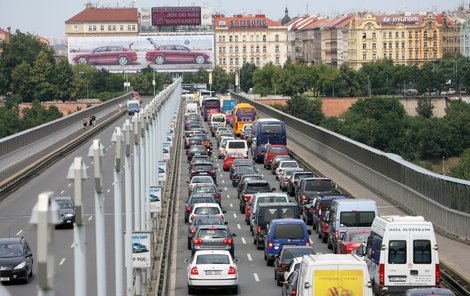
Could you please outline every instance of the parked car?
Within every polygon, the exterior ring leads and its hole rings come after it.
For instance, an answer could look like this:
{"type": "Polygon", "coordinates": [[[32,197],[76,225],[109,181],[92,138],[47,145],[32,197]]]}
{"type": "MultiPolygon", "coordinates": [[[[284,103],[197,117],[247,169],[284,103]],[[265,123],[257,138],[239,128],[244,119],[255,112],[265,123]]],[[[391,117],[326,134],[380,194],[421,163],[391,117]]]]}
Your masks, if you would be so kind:
{"type": "Polygon", "coordinates": [[[271,164],[273,160],[276,156],[281,156],[281,155],[285,156],[289,156],[289,152],[286,146],[287,145],[267,145],[265,155],[263,161],[264,168],[269,169],[271,169],[271,164]]]}
{"type": "Polygon", "coordinates": [[[229,252],[224,250],[205,250],[203,251],[197,251],[190,259],[186,259],[184,263],[188,263],[187,270],[187,278],[188,294],[194,294],[196,289],[213,288],[230,289],[233,295],[238,293],[238,268],[236,264],[239,260],[237,258],[233,259],[229,252]]]}
{"type": "Polygon", "coordinates": [[[215,203],[217,202],[213,196],[209,193],[192,193],[191,195],[185,203],[185,207],[184,222],[188,224],[189,218],[189,216],[192,211],[193,206],[198,203],[215,203]]]}
{"type": "Polygon", "coordinates": [[[196,233],[192,239],[191,250],[193,255],[196,251],[203,250],[227,250],[234,257],[235,246],[233,237],[236,237],[236,234],[232,233],[227,225],[202,225],[198,227],[198,228],[196,233]]]}
{"type": "Polygon", "coordinates": [[[71,197],[69,196],[63,196],[59,197],[54,197],[54,200],[57,204],[59,208],[58,210],[59,216],[59,224],[54,225],[57,228],[64,227],[73,228],[73,225],[75,221],[75,210],[73,201],[71,197]]]}
{"type": "Polygon", "coordinates": [[[301,257],[304,255],[315,254],[314,248],[311,246],[293,246],[287,245],[282,248],[280,254],[276,258],[274,262],[274,278],[276,281],[278,286],[281,286],[284,281],[284,274],[286,269],[295,257],[301,257]]]}
{"type": "Polygon", "coordinates": [[[207,53],[198,51],[193,51],[186,46],[178,45],[162,45],[146,52],[146,60],[154,63],[158,65],[169,63],[191,63],[202,64],[206,63],[210,61],[210,57],[207,53]]]}
{"type": "Polygon", "coordinates": [[[127,49],[121,46],[104,46],[96,48],[90,52],[79,53],[75,55],[72,59],[73,62],[77,64],[114,64],[125,65],[133,63],[137,61],[137,54],[136,52],[129,49],[127,49]]]}
{"type": "Polygon", "coordinates": [[[187,247],[189,251],[191,248],[191,244],[192,238],[196,233],[199,226],[204,225],[225,225],[228,223],[223,220],[223,218],[218,215],[213,215],[207,214],[209,215],[199,215],[194,218],[191,224],[190,223],[188,227],[187,242],[187,247]]]}
{"type": "Polygon", "coordinates": [[[9,238],[0,238],[0,282],[7,283],[19,281],[26,284],[33,275],[33,254],[28,243],[24,237],[11,237],[9,238]]]}

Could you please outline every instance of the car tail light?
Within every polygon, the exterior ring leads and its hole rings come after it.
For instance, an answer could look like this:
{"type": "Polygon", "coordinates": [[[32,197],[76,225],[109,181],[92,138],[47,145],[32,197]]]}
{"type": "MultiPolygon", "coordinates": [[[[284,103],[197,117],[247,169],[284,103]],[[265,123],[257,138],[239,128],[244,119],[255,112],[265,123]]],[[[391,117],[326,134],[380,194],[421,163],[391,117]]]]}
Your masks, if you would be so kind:
{"type": "Polygon", "coordinates": [[[261,228],[259,225],[257,228],[257,233],[258,235],[261,234],[261,228]]]}
{"type": "Polygon", "coordinates": [[[190,206],[186,206],[186,212],[190,212],[191,211],[191,207],[190,206]]]}
{"type": "Polygon", "coordinates": [[[305,194],[301,194],[301,200],[306,200],[306,198],[307,198],[305,194]]]}
{"type": "Polygon", "coordinates": [[[307,240],[305,245],[308,246],[310,246],[310,242],[311,241],[307,240]]]}
{"type": "Polygon", "coordinates": [[[327,223],[325,223],[324,226],[324,232],[327,233],[329,229],[329,227],[327,223]]]}
{"type": "Polygon", "coordinates": [[[296,290],[292,290],[291,293],[291,295],[297,295],[296,290]]]}
{"type": "Polygon", "coordinates": [[[273,244],[270,240],[268,243],[268,248],[271,249],[273,248],[273,244]]]}
{"type": "Polygon", "coordinates": [[[320,206],[319,209],[319,216],[321,216],[322,212],[322,206],[320,206]]]}
{"type": "Polygon", "coordinates": [[[282,173],[284,171],[281,169],[279,169],[279,173],[282,173]]]}
{"type": "Polygon", "coordinates": [[[190,156],[189,150],[187,153],[187,156],[190,156]]]}
{"type": "Polygon", "coordinates": [[[233,244],[233,240],[230,238],[225,238],[223,242],[225,242],[223,243],[229,245],[233,244]]]}
{"type": "Polygon", "coordinates": [[[195,238],[193,242],[195,245],[199,245],[202,244],[203,241],[201,240],[203,239],[197,238],[196,239],[195,238]]]}
{"type": "Polygon", "coordinates": [[[231,275],[235,275],[236,273],[236,269],[232,266],[230,266],[229,269],[228,274],[231,275]]]}
{"type": "Polygon", "coordinates": [[[440,283],[441,272],[440,271],[440,265],[438,264],[436,264],[435,273],[435,284],[437,287],[440,283]]]}
{"type": "Polygon", "coordinates": [[[207,151],[208,150],[204,151],[204,155],[207,155],[207,151]]]}
{"type": "Polygon", "coordinates": [[[195,216],[193,213],[190,217],[191,222],[194,218],[195,216]]]}
{"type": "Polygon", "coordinates": [[[244,199],[246,202],[250,199],[252,195],[244,195],[244,199]]]}
{"type": "Polygon", "coordinates": [[[243,190],[244,184],[244,183],[240,185],[240,189],[243,190]]]}
{"type": "Polygon", "coordinates": [[[215,171],[209,171],[210,176],[211,175],[214,175],[215,173],[215,171]]]}
{"type": "Polygon", "coordinates": [[[385,277],[384,264],[380,264],[379,267],[379,284],[380,286],[384,286],[385,277]]]}
{"type": "Polygon", "coordinates": [[[198,270],[196,266],[195,266],[193,267],[192,267],[191,271],[191,275],[199,275],[198,270]]]}
{"type": "Polygon", "coordinates": [[[196,232],[196,228],[194,227],[192,228],[191,229],[191,234],[193,234],[193,236],[196,232]]]}
{"type": "Polygon", "coordinates": [[[215,197],[216,199],[220,199],[221,198],[219,193],[216,193],[215,197]]]}

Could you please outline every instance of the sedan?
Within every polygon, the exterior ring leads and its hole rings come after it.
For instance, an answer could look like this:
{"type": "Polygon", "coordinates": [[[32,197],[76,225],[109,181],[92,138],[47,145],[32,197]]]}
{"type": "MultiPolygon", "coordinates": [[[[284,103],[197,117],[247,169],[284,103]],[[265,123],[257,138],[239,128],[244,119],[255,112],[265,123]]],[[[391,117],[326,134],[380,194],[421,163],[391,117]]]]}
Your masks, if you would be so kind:
{"type": "Polygon", "coordinates": [[[273,175],[276,174],[276,169],[280,162],[284,160],[292,160],[292,158],[288,155],[279,155],[274,157],[271,163],[271,172],[273,175]]]}
{"type": "Polygon", "coordinates": [[[210,183],[215,184],[211,176],[195,176],[191,178],[192,179],[188,182],[188,196],[191,195],[193,188],[199,183],[210,183]]]}
{"type": "Polygon", "coordinates": [[[207,150],[205,146],[201,145],[192,145],[187,152],[187,159],[189,163],[191,161],[193,156],[198,155],[207,155],[207,150]]]}
{"type": "Polygon", "coordinates": [[[216,200],[219,205],[221,205],[221,194],[222,190],[217,188],[217,186],[216,185],[212,183],[207,184],[201,183],[203,184],[197,184],[193,189],[193,194],[198,193],[209,194],[216,200]]]}
{"type": "Polygon", "coordinates": [[[234,242],[233,237],[236,237],[236,234],[232,234],[229,229],[227,225],[200,225],[198,229],[192,240],[191,250],[193,255],[196,251],[203,250],[212,249],[225,250],[229,251],[233,258],[234,255],[234,242]]]}
{"type": "Polygon", "coordinates": [[[222,211],[222,210],[218,204],[219,203],[200,203],[194,205],[190,215],[189,218],[189,223],[191,223],[194,218],[198,215],[217,215],[223,219],[225,220],[224,213],[226,213],[226,211],[222,211]]]}
{"type": "Polygon", "coordinates": [[[12,238],[0,238],[0,282],[10,282],[19,281],[25,283],[33,276],[33,255],[30,247],[27,241],[22,237],[14,237],[12,238]]]}
{"type": "Polygon", "coordinates": [[[95,49],[91,52],[84,53],[80,53],[74,56],[72,60],[74,63],[83,64],[113,64],[126,65],[137,61],[137,53],[121,46],[103,46],[95,49]]]}
{"type": "Polygon", "coordinates": [[[196,164],[191,167],[190,173],[190,177],[199,176],[209,176],[214,179],[214,183],[217,183],[217,180],[216,171],[212,164],[200,163],[202,164],[196,164]]]}
{"type": "Polygon", "coordinates": [[[274,278],[276,281],[278,286],[281,286],[284,280],[284,274],[289,265],[293,259],[297,257],[301,257],[304,255],[315,254],[313,247],[309,246],[291,246],[287,245],[284,246],[274,262],[274,278]]]}
{"type": "Polygon", "coordinates": [[[243,174],[251,174],[258,173],[253,165],[238,165],[240,166],[236,166],[234,171],[233,172],[232,176],[231,174],[232,180],[232,186],[235,187],[237,186],[243,174]]]}
{"type": "Polygon", "coordinates": [[[370,230],[366,229],[350,229],[345,232],[341,234],[340,239],[338,243],[337,253],[344,254],[350,254],[358,248],[361,244],[366,242],[369,236],[370,230]]]}
{"type": "Polygon", "coordinates": [[[189,226],[188,228],[187,245],[188,250],[192,249],[191,248],[191,244],[193,236],[195,235],[197,231],[199,226],[206,225],[227,225],[228,223],[223,220],[220,216],[216,215],[211,215],[207,214],[209,215],[200,215],[195,217],[192,222],[189,226]]]}
{"type": "Polygon", "coordinates": [[[237,259],[233,259],[228,251],[220,250],[208,250],[206,251],[198,251],[193,255],[191,259],[186,259],[184,263],[188,263],[187,270],[187,274],[188,278],[187,282],[188,286],[188,294],[195,294],[197,289],[230,289],[233,294],[238,294],[238,268],[236,264],[240,261],[237,259]]]}
{"type": "Polygon", "coordinates": [[[73,228],[73,225],[75,221],[75,211],[74,204],[72,198],[68,196],[63,196],[65,197],[55,197],[54,200],[57,204],[59,207],[58,211],[59,215],[59,220],[60,218],[59,224],[56,224],[55,228],[64,227],[73,228]]]}
{"type": "Polygon", "coordinates": [[[193,193],[188,199],[185,203],[185,208],[184,223],[188,223],[190,214],[194,205],[200,203],[215,203],[216,201],[214,197],[210,194],[200,193],[193,193]]]}
{"type": "Polygon", "coordinates": [[[155,48],[146,52],[146,60],[154,63],[159,65],[167,63],[190,63],[203,64],[209,62],[210,57],[207,53],[198,51],[193,51],[186,46],[178,45],[164,45],[155,48]]]}
{"type": "Polygon", "coordinates": [[[235,159],[241,159],[245,158],[243,154],[239,153],[230,153],[226,155],[223,161],[223,170],[225,171],[229,171],[231,166],[231,165],[235,159]]]}

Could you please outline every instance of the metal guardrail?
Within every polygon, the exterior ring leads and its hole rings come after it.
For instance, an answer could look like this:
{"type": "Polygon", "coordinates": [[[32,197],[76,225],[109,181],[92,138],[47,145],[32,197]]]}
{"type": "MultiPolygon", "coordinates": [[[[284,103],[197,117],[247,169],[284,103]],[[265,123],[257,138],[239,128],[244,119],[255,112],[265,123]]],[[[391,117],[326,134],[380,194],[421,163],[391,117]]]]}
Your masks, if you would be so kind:
{"type": "Polygon", "coordinates": [[[231,96],[240,101],[252,104],[261,112],[284,121],[291,132],[288,136],[289,140],[293,140],[302,147],[316,155],[371,190],[386,198],[407,212],[423,216],[434,224],[436,230],[446,235],[466,241],[470,241],[470,181],[462,180],[438,175],[425,170],[402,159],[397,155],[385,153],[320,127],[294,117],[271,107],[256,102],[232,92],[231,96]]]}

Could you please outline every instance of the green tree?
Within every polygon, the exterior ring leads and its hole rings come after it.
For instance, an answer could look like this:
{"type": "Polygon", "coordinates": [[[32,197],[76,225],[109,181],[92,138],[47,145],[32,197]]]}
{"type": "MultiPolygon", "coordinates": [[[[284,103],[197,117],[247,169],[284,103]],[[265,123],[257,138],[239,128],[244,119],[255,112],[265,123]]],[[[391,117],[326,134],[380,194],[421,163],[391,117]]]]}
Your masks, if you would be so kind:
{"type": "Polygon", "coordinates": [[[317,125],[324,119],[324,115],[322,111],[322,104],[321,99],[315,98],[308,98],[304,96],[296,96],[289,100],[286,108],[286,112],[296,117],[317,125]]]}
{"type": "MultiPolygon", "coordinates": [[[[149,80],[144,73],[140,72],[140,73],[133,74],[130,78],[130,82],[133,89],[142,93],[144,93],[148,94],[153,93],[153,86],[149,80]]],[[[150,79],[152,79],[151,76],[150,79]]]]}
{"type": "Polygon", "coordinates": [[[340,67],[338,76],[335,81],[335,92],[337,96],[344,97],[354,97],[359,95],[360,91],[360,86],[358,80],[358,73],[346,63],[343,63],[340,67]]]}
{"type": "Polygon", "coordinates": [[[416,109],[416,111],[418,115],[424,118],[431,118],[433,114],[434,104],[433,106],[432,102],[430,98],[424,98],[424,97],[418,99],[418,103],[416,109]]]}
{"type": "Polygon", "coordinates": [[[253,88],[253,74],[254,72],[257,68],[255,64],[251,63],[245,63],[240,70],[240,87],[244,92],[248,92],[250,88],[253,88]]]}
{"type": "Polygon", "coordinates": [[[281,67],[273,65],[272,63],[267,63],[264,67],[260,69],[256,69],[253,74],[254,92],[265,96],[269,94],[277,94],[277,90],[279,85],[276,83],[280,81],[282,69],[281,67]]]}
{"type": "Polygon", "coordinates": [[[452,173],[451,174],[453,177],[462,179],[466,180],[470,180],[470,148],[466,148],[460,157],[459,164],[458,162],[457,166],[452,169],[452,173]]]}
{"type": "Polygon", "coordinates": [[[27,62],[23,61],[23,62],[15,67],[12,72],[11,77],[11,84],[15,91],[14,93],[19,94],[23,100],[30,102],[32,100],[34,93],[34,88],[35,90],[34,84],[32,80],[32,68],[27,62]]]}
{"type": "Polygon", "coordinates": [[[32,70],[32,82],[34,86],[33,100],[45,101],[50,100],[54,100],[57,92],[56,87],[53,83],[55,79],[55,64],[50,61],[49,57],[45,51],[40,51],[34,63],[32,70]]]}
{"type": "Polygon", "coordinates": [[[56,65],[56,76],[55,81],[56,91],[55,98],[59,100],[66,101],[71,99],[73,95],[74,91],[74,80],[73,82],[74,74],[71,65],[66,61],[62,61],[56,65]]]}
{"type": "Polygon", "coordinates": [[[62,117],[62,115],[55,106],[51,106],[48,108],[43,107],[38,100],[33,100],[31,108],[27,108],[23,110],[23,129],[28,129],[42,124],[62,117]]]}
{"type": "Polygon", "coordinates": [[[230,86],[234,84],[234,75],[227,74],[224,70],[224,69],[218,66],[216,66],[213,71],[212,75],[212,79],[213,83],[212,86],[212,90],[216,92],[217,93],[226,93],[228,90],[230,86]]]}
{"type": "Polygon", "coordinates": [[[450,155],[460,155],[464,149],[470,147],[470,104],[466,103],[461,100],[455,100],[457,101],[452,101],[446,110],[446,114],[443,118],[443,123],[447,130],[450,143],[447,145],[450,145],[449,150],[450,155]]]}
{"type": "Polygon", "coordinates": [[[0,107],[0,138],[2,138],[16,133],[20,131],[21,127],[20,119],[19,118],[17,109],[4,107],[0,107]]]}

